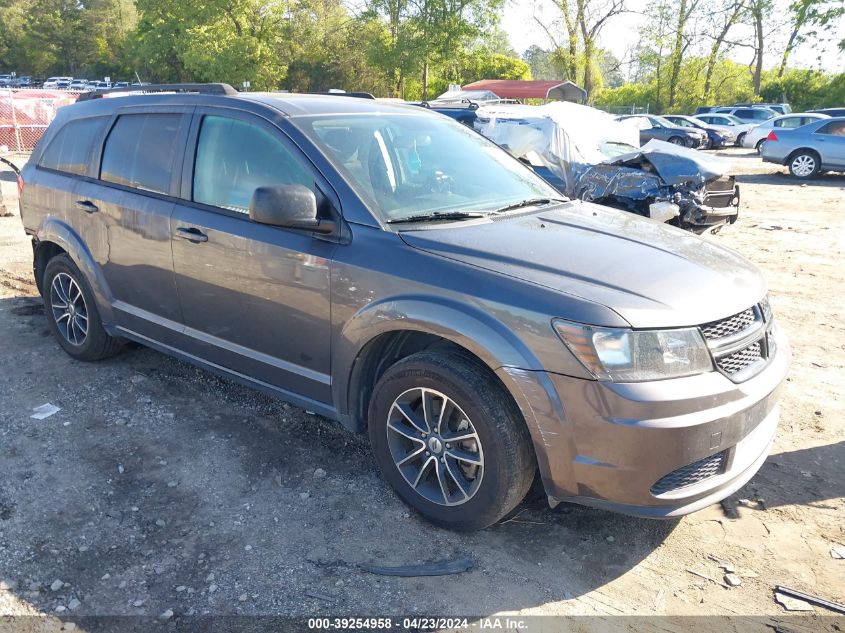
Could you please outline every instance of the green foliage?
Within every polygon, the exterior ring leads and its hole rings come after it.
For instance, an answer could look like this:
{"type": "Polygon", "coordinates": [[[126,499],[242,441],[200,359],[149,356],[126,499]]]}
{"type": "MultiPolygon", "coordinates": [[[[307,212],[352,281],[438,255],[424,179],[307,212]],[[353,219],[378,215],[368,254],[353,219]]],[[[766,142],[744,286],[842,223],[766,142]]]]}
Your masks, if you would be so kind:
{"type": "Polygon", "coordinates": [[[799,69],[788,69],[778,78],[778,72],[773,70],[764,72],[762,77],[761,100],[767,102],[779,102],[785,99],[790,104],[794,111],[804,111],[827,107],[841,107],[845,102],[845,74],[832,75],[813,70],[799,69]]]}

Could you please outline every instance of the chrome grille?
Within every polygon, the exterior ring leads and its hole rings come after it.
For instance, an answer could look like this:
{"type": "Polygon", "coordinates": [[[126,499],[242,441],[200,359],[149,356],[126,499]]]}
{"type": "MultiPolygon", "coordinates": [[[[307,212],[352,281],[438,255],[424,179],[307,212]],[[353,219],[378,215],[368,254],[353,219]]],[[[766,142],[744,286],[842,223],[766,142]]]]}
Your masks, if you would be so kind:
{"type": "Polygon", "coordinates": [[[689,486],[724,472],[726,457],[726,450],[708,457],[673,471],[656,482],[651,488],[651,494],[658,495],[689,486]]]}
{"type": "Polygon", "coordinates": [[[748,308],[748,309],[733,316],[726,319],[706,324],[701,327],[705,339],[710,340],[714,340],[730,336],[744,330],[753,324],[756,319],[754,308],[748,308]]]}
{"type": "Polygon", "coordinates": [[[720,370],[729,375],[735,374],[747,368],[763,358],[761,343],[759,340],[750,345],[733,353],[717,358],[716,363],[720,370]]]}

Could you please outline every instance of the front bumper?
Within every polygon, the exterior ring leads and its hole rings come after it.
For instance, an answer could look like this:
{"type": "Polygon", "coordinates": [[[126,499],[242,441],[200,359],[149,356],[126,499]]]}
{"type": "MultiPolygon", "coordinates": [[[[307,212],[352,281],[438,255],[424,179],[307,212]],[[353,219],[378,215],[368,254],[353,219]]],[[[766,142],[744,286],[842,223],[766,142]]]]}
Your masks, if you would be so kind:
{"type": "Polygon", "coordinates": [[[789,366],[789,351],[781,340],[776,354],[762,371],[746,382],[736,383],[715,372],[684,378],[643,383],[609,383],[544,373],[554,389],[561,407],[535,407],[535,413],[561,411],[559,419],[536,420],[542,440],[534,443],[550,502],[574,502],[643,517],[666,518],[683,515],[717,502],[739,489],[756,473],[766,459],[777,429],[779,393],[789,366]],[[719,455],[721,468],[703,478],[675,487],[655,489],[669,475],[719,455]]]}

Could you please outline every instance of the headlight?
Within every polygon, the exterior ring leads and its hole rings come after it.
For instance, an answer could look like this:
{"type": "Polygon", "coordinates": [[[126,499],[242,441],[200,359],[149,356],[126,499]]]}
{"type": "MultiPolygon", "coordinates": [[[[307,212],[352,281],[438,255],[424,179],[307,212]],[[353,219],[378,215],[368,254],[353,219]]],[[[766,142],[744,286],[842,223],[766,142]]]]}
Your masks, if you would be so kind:
{"type": "Polygon", "coordinates": [[[682,377],[713,371],[712,359],[698,328],[638,331],[621,328],[604,328],[573,323],[556,319],[552,322],[560,338],[578,359],[597,379],[620,382],[637,382],[682,377]]]}

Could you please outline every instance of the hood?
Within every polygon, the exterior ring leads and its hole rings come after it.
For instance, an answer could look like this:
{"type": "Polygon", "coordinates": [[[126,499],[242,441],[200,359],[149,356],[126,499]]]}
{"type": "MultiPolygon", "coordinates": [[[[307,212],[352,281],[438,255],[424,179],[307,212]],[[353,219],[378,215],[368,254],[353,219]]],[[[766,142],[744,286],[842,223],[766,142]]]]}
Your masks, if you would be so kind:
{"type": "Polygon", "coordinates": [[[715,180],[728,173],[730,165],[727,161],[698,151],[657,140],[651,140],[635,152],[623,154],[608,162],[612,164],[635,167],[647,162],[666,184],[671,185],[689,184],[700,185],[715,180]]]}
{"type": "MultiPolygon", "coordinates": [[[[402,231],[400,236],[411,247],[535,284],[612,309],[635,328],[676,327],[704,324],[735,314],[758,302],[765,295],[765,282],[757,268],[734,251],[716,245],[681,230],[629,213],[575,200],[535,214],[510,216],[480,222],[451,224],[447,227],[402,231]]],[[[550,315],[577,319],[577,315],[550,315]]]]}

